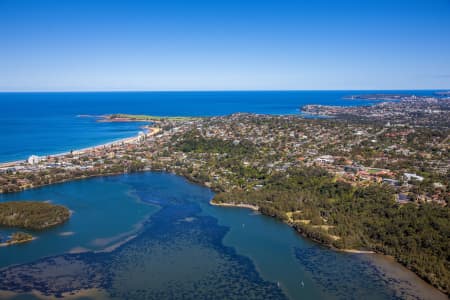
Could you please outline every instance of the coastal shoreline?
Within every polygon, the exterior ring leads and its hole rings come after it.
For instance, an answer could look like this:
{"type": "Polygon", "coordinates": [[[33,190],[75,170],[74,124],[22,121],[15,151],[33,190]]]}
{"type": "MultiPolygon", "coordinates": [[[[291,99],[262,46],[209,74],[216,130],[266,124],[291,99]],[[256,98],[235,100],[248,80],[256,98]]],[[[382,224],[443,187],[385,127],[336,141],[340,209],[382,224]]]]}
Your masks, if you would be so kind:
{"type": "Polygon", "coordinates": [[[341,252],[356,254],[378,254],[383,255],[385,254],[381,254],[374,251],[364,250],[348,249],[334,249],[341,252]]]}
{"type": "Polygon", "coordinates": [[[254,211],[259,211],[259,207],[257,206],[241,203],[218,203],[212,201],[212,199],[209,203],[210,205],[224,207],[242,208],[245,208],[250,209],[254,211]]]}
{"type": "MultiPolygon", "coordinates": [[[[92,146],[71,151],[51,155],[43,156],[46,157],[58,157],[72,154],[75,155],[85,154],[87,152],[94,151],[102,148],[124,144],[132,143],[136,142],[140,138],[139,135],[135,135],[135,136],[124,138],[109,142],[97,145],[92,146]]],[[[151,136],[156,134],[160,129],[156,127],[146,126],[141,127],[145,130],[144,134],[147,136],[151,136]]]]}
{"type": "MultiPolygon", "coordinates": [[[[357,255],[363,260],[371,263],[382,275],[387,280],[394,280],[398,281],[398,285],[393,285],[393,288],[401,294],[403,289],[407,289],[413,291],[415,296],[416,294],[419,299],[428,299],[429,294],[433,295],[433,299],[447,299],[447,296],[441,291],[422,278],[417,274],[400,263],[392,256],[373,251],[352,249],[339,249],[325,245],[297,231],[293,227],[293,223],[286,222],[282,222],[287,225],[304,238],[327,248],[332,251],[357,255]]],[[[208,203],[213,206],[233,208],[242,208],[249,209],[253,211],[260,211],[258,206],[241,203],[215,203],[212,198],[208,203]]]]}
{"type": "Polygon", "coordinates": [[[1,243],[0,242],[0,247],[7,247],[15,245],[27,243],[33,241],[37,239],[37,237],[32,237],[32,238],[24,240],[16,241],[12,241],[1,243]]]}
{"type": "MultiPolygon", "coordinates": [[[[92,146],[71,151],[64,152],[55,154],[43,155],[39,157],[46,158],[54,158],[63,157],[69,155],[80,155],[112,146],[116,146],[124,144],[129,144],[137,142],[142,137],[139,134],[134,136],[121,139],[105,143],[92,146]]],[[[159,133],[161,129],[157,127],[149,126],[143,126],[142,129],[144,129],[144,136],[147,138],[155,135],[159,133]]],[[[27,162],[25,158],[24,160],[13,161],[7,162],[0,162],[0,168],[12,167],[19,164],[27,162]]]]}
{"type": "MultiPolygon", "coordinates": [[[[238,208],[246,208],[255,211],[259,211],[259,207],[255,205],[253,205],[242,203],[219,203],[215,202],[211,199],[209,202],[210,205],[223,207],[238,208]]],[[[332,247],[329,247],[330,249],[341,252],[356,254],[376,254],[385,255],[374,251],[367,250],[347,249],[340,249],[332,247]]],[[[304,235],[297,231],[296,231],[304,237],[310,240],[312,240],[322,245],[322,243],[304,235]]],[[[284,223],[293,229],[294,229],[293,225],[295,225],[293,223],[284,221],[282,222],[284,223]]]]}
{"type": "Polygon", "coordinates": [[[425,280],[420,277],[414,272],[398,262],[392,256],[376,253],[369,255],[362,255],[361,259],[373,265],[382,276],[384,280],[390,281],[394,280],[398,282],[391,287],[401,295],[402,295],[404,290],[410,291],[418,299],[430,299],[437,300],[441,299],[443,300],[448,299],[448,296],[425,280]]]}

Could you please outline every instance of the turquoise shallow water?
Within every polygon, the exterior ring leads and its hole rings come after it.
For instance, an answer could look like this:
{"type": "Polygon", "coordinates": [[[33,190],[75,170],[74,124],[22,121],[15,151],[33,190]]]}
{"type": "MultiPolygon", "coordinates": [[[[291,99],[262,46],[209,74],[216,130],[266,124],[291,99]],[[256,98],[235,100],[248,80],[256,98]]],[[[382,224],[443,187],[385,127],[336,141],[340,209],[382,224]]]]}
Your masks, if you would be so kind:
{"type": "Polygon", "coordinates": [[[48,200],[66,205],[75,212],[70,222],[44,233],[37,233],[38,239],[28,244],[0,249],[0,290],[23,293],[15,299],[34,298],[28,293],[34,290],[45,295],[55,296],[79,289],[99,289],[112,299],[342,299],[393,299],[413,296],[408,287],[411,283],[385,273],[364,256],[334,252],[302,238],[284,224],[246,209],[214,207],[208,204],[213,195],[210,190],[190,183],[176,175],[149,172],[76,181],[19,193],[1,196],[0,201],[13,200],[48,200]],[[98,252],[68,253],[76,247],[88,248],[98,252]],[[97,251],[128,241],[107,252],[97,251]],[[74,232],[74,235],[60,236],[62,232],[74,232]]]}
{"type": "MultiPolygon", "coordinates": [[[[45,256],[61,254],[67,252],[98,251],[112,246],[138,231],[146,218],[158,209],[158,207],[141,201],[134,193],[133,189],[128,185],[102,178],[95,178],[87,180],[83,180],[35,189],[8,195],[0,195],[0,201],[27,200],[49,201],[56,204],[61,204],[69,208],[73,212],[70,220],[64,224],[43,232],[30,232],[39,239],[19,247],[6,247],[0,248],[0,268],[8,265],[32,261],[45,256]]],[[[0,227],[0,234],[5,236],[13,230],[0,227]]]]}

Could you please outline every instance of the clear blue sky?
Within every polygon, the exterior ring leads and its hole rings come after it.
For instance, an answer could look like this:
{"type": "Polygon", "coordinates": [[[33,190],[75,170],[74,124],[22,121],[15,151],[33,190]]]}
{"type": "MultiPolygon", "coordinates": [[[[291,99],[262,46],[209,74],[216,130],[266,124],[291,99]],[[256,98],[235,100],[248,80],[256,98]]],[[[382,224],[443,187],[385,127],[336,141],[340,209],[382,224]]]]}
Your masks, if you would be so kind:
{"type": "Polygon", "coordinates": [[[188,90],[308,89],[450,89],[450,0],[338,0],[221,0],[167,0],[161,1],[107,0],[0,0],[0,91],[61,90],[188,90]]]}

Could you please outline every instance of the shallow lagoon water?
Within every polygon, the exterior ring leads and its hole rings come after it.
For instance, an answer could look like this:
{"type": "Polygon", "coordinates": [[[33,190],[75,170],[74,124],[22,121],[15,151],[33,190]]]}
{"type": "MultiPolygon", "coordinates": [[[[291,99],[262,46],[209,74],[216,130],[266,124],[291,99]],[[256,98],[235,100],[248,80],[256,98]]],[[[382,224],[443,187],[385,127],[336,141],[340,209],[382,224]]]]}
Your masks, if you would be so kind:
{"type": "MultiPolygon", "coordinates": [[[[28,231],[38,238],[35,241],[15,247],[0,247],[0,267],[20,263],[29,262],[45,256],[55,255],[68,252],[98,251],[110,247],[138,231],[143,221],[152,213],[156,211],[158,207],[142,202],[128,185],[117,182],[112,182],[110,178],[93,178],[85,180],[76,181],[44,187],[13,194],[0,195],[0,201],[30,200],[47,201],[57,204],[61,204],[67,207],[72,211],[72,215],[68,222],[45,231],[39,232],[28,231]]],[[[6,236],[15,230],[0,227],[0,235],[6,236]]]]}
{"type": "MultiPolygon", "coordinates": [[[[24,199],[52,200],[56,203],[64,203],[75,211],[73,221],[42,235],[49,235],[48,239],[40,236],[38,240],[29,244],[0,249],[0,263],[4,266],[14,263],[19,264],[0,269],[0,289],[15,292],[30,293],[34,291],[51,296],[65,294],[80,290],[96,289],[114,299],[283,299],[373,299],[420,298],[407,288],[408,283],[383,272],[365,256],[334,252],[302,238],[285,224],[245,209],[215,207],[208,204],[213,195],[210,190],[190,183],[181,177],[164,173],[140,173],[76,181],[20,193],[2,196],[1,200],[24,199]],[[102,246],[107,247],[130,237],[134,238],[108,252],[66,253],[75,245],[92,247],[92,241],[112,237],[118,238],[102,246]],[[76,215],[83,216],[86,212],[86,220],[90,220],[89,213],[95,216],[98,211],[99,227],[89,226],[75,220],[76,215]],[[76,233],[62,237],[53,231],[76,233]],[[71,243],[61,243],[65,238],[75,240],[71,243]]],[[[99,250],[103,247],[97,242],[95,250],[99,250]]]]}

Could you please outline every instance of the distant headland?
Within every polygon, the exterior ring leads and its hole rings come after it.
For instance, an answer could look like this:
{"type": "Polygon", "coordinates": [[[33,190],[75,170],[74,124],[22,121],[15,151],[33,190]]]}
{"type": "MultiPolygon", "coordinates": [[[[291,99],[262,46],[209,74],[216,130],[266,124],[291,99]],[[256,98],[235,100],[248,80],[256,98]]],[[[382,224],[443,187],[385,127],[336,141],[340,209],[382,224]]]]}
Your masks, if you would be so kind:
{"type": "Polygon", "coordinates": [[[198,117],[174,116],[161,116],[143,115],[121,114],[112,114],[108,115],[104,115],[99,118],[98,122],[157,122],[165,120],[178,121],[185,121],[199,119],[198,117]]]}

